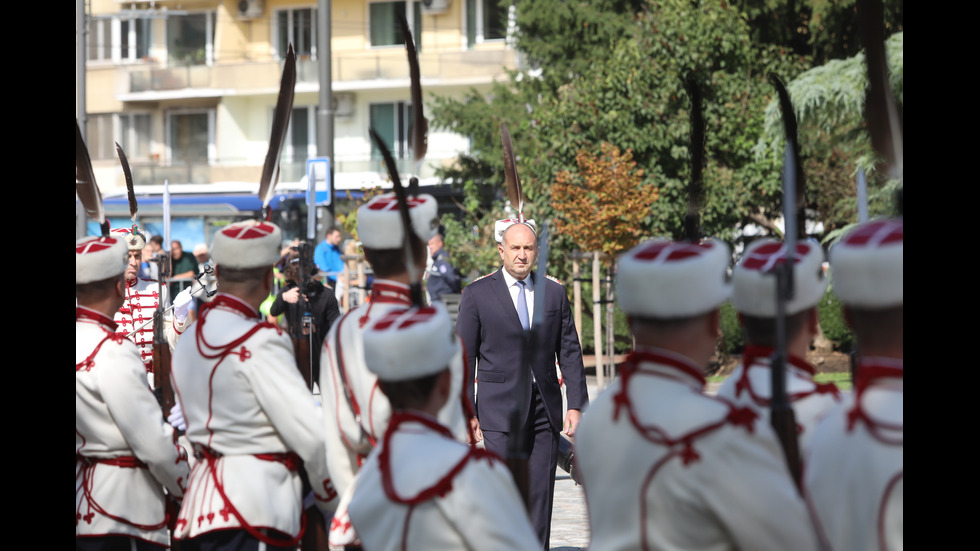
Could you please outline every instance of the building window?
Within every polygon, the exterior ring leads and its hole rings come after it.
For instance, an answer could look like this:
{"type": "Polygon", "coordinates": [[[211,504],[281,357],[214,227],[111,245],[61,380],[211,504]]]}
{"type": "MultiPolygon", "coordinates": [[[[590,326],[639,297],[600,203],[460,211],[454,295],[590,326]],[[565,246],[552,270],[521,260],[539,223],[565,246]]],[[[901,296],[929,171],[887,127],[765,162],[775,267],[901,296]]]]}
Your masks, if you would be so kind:
{"type": "Polygon", "coordinates": [[[150,19],[136,19],[113,17],[103,17],[91,20],[89,30],[88,49],[87,58],[92,61],[112,61],[116,62],[141,60],[149,55],[151,24],[150,19]]]}
{"type": "MultiPolygon", "coordinates": [[[[379,103],[370,105],[370,127],[382,138],[394,157],[399,159],[408,158],[409,154],[408,136],[412,121],[412,111],[410,103],[402,102],[394,103],[379,103]]],[[[381,154],[373,140],[371,140],[372,159],[381,159],[381,154]]]]}
{"type": "Polygon", "coordinates": [[[167,38],[168,58],[171,65],[177,64],[184,65],[210,65],[213,61],[214,21],[214,12],[207,12],[177,16],[172,16],[167,18],[167,38]]]}
{"type": "Polygon", "coordinates": [[[305,106],[303,107],[294,107],[290,119],[288,133],[282,159],[283,163],[305,163],[308,158],[316,156],[316,106],[305,106]]]}
{"type": "Polygon", "coordinates": [[[90,157],[95,160],[107,160],[117,158],[115,147],[116,141],[122,146],[129,159],[147,159],[150,155],[150,115],[146,113],[110,113],[108,114],[89,114],[86,128],[86,144],[89,150],[90,157]]]}
{"type": "Polygon", "coordinates": [[[273,41],[277,46],[277,56],[281,59],[285,57],[289,44],[292,44],[297,57],[307,57],[315,59],[316,55],[316,8],[305,8],[303,9],[285,9],[277,11],[275,17],[275,28],[276,36],[273,41]]]}
{"type": "Polygon", "coordinates": [[[130,159],[149,159],[151,139],[150,128],[151,116],[146,113],[125,113],[118,115],[120,139],[118,141],[130,159]]]}
{"type": "Polygon", "coordinates": [[[504,40],[507,36],[510,23],[509,12],[511,5],[511,0],[466,0],[466,26],[468,47],[472,48],[475,44],[495,40],[504,40]]]}
{"type": "Polygon", "coordinates": [[[421,4],[418,0],[413,2],[397,1],[395,2],[374,2],[369,4],[369,38],[371,47],[404,45],[404,39],[401,27],[397,18],[397,13],[403,13],[410,25],[417,51],[421,51],[421,4]]]}
{"type": "Polygon", "coordinates": [[[88,149],[90,158],[94,160],[105,160],[115,158],[115,151],[113,141],[113,114],[90,114],[86,123],[86,145],[88,149]]]}
{"type": "Polygon", "coordinates": [[[211,158],[211,146],[214,134],[214,112],[210,110],[201,111],[193,110],[181,111],[167,114],[167,142],[171,164],[196,163],[209,163],[211,158]]]}

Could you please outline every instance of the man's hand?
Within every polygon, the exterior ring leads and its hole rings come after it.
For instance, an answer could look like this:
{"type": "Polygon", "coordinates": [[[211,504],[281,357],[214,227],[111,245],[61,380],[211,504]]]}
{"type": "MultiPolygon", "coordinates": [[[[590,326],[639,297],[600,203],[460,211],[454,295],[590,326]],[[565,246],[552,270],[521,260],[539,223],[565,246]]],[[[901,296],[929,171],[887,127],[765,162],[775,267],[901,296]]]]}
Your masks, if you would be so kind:
{"type": "Polygon", "coordinates": [[[178,325],[184,323],[188,316],[190,307],[193,300],[190,289],[188,286],[175,297],[173,302],[174,306],[174,317],[178,325]]]}
{"type": "Polygon", "coordinates": [[[167,420],[177,430],[182,432],[186,431],[186,423],[182,413],[182,409],[180,404],[178,401],[171,409],[167,420]]]}
{"type": "Polygon", "coordinates": [[[580,410],[574,409],[569,409],[566,414],[564,425],[564,432],[568,437],[573,437],[577,429],[581,416],[580,410]]]}
{"type": "Polygon", "coordinates": [[[288,303],[294,304],[298,302],[299,298],[299,287],[294,287],[288,291],[284,292],[282,296],[284,301],[288,303]]]}
{"type": "Polygon", "coordinates": [[[468,444],[472,444],[477,443],[483,440],[483,437],[478,418],[474,417],[469,420],[475,442],[471,438],[468,431],[467,436],[468,444]]]}

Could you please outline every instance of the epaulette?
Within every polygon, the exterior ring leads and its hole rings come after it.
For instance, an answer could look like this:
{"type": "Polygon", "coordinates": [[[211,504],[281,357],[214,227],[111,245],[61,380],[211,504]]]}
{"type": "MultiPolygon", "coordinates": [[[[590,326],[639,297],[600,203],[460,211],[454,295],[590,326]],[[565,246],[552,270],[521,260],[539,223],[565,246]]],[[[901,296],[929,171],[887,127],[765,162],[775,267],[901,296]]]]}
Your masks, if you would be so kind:
{"type": "Polygon", "coordinates": [[[471,282],[471,284],[490,276],[497,272],[495,271],[494,271],[479,277],[475,279],[471,282]]]}
{"type": "Polygon", "coordinates": [[[548,279],[557,283],[560,285],[564,286],[564,285],[561,281],[554,277],[550,275],[545,275],[546,279],[548,279]]]}

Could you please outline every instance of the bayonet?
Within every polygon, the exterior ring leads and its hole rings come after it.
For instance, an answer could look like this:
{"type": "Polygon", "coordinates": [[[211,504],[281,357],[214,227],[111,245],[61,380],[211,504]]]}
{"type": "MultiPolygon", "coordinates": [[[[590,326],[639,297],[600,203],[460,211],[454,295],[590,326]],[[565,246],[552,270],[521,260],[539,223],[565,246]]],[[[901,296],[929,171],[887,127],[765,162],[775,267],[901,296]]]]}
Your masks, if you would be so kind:
{"type": "Polygon", "coordinates": [[[783,174],[784,255],[784,262],[775,264],[777,314],[776,319],[776,346],[771,362],[771,423],[779,438],[794,484],[801,490],[801,467],[795,415],[786,393],[786,366],[788,359],[788,342],[786,328],[786,306],[794,295],[793,267],[799,228],[796,222],[796,217],[803,201],[797,194],[803,184],[798,154],[795,113],[784,86],[777,76],[770,74],[769,78],[776,88],[780,98],[785,131],[785,149],[783,174]]]}

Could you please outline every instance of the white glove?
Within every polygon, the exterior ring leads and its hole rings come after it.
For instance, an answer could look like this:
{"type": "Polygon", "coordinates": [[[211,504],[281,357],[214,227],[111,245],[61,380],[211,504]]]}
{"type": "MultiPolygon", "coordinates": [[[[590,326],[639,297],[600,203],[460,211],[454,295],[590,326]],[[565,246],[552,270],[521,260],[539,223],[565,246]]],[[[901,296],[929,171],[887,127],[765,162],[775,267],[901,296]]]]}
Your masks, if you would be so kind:
{"type": "Polygon", "coordinates": [[[178,401],[171,409],[167,420],[174,428],[182,432],[186,432],[186,423],[182,413],[182,409],[180,404],[178,401]]]}
{"type": "Polygon", "coordinates": [[[193,297],[191,295],[190,286],[179,293],[174,299],[174,312],[175,320],[178,325],[183,324],[188,316],[190,306],[193,301],[193,297]]]}

